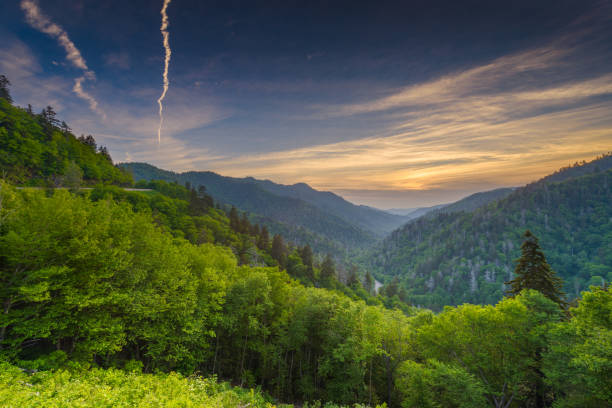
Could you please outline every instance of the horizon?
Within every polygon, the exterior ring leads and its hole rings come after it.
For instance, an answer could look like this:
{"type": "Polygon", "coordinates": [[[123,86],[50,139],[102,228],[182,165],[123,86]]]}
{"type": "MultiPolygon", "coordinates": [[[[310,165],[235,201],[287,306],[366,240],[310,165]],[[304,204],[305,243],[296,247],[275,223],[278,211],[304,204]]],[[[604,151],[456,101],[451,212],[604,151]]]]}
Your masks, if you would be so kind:
{"type": "Polygon", "coordinates": [[[162,2],[107,2],[21,0],[4,4],[0,28],[0,73],[11,79],[13,96],[17,105],[52,106],[76,133],[92,134],[100,144],[106,145],[116,162],[144,162],[172,171],[213,171],[224,176],[266,179],[283,184],[305,183],[318,190],[333,192],[351,202],[385,210],[421,207],[453,202],[475,193],[505,187],[520,187],[577,161],[590,160],[610,150],[612,138],[612,3],[608,1],[494,4],[474,1],[469,14],[456,2],[370,4],[365,2],[324,4],[263,2],[241,6],[187,1],[167,3],[170,59],[162,43],[161,14],[162,2]],[[158,144],[158,99],[163,99],[164,119],[158,144]],[[168,63],[168,90],[162,94],[165,57],[168,63]]]}

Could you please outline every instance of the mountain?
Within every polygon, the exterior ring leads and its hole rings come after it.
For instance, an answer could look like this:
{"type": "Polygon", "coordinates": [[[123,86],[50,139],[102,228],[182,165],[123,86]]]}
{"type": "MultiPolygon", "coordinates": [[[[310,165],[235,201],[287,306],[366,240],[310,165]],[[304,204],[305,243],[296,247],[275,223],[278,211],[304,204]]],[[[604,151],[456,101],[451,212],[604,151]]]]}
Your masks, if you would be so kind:
{"type": "Polygon", "coordinates": [[[406,214],[406,218],[409,220],[415,219],[425,215],[432,212],[443,208],[447,206],[449,204],[440,204],[435,206],[427,207],[423,207],[414,209],[406,214]]]}
{"type": "Polygon", "coordinates": [[[476,193],[450,204],[441,206],[438,208],[434,208],[432,212],[437,213],[450,213],[463,211],[470,212],[475,210],[493,201],[504,198],[510,194],[516,188],[500,188],[498,189],[476,193]]]}
{"type": "Polygon", "coordinates": [[[413,212],[419,208],[392,208],[385,210],[385,211],[392,214],[404,216],[409,214],[413,212]]]}
{"type": "Polygon", "coordinates": [[[278,184],[268,180],[257,180],[253,178],[246,178],[245,180],[255,183],[269,192],[280,196],[293,198],[305,201],[313,205],[350,223],[354,223],[364,230],[370,231],[377,235],[381,236],[390,232],[408,220],[409,218],[387,212],[367,206],[353,204],[347,201],[343,198],[331,192],[320,191],[316,190],[304,183],[299,183],[291,185],[286,185],[278,184]]]}
{"type": "Polygon", "coordinates": [[[449,204],[441,204],[428,207],[412,208],[404,209],[396,208],[387,210],[388,213],[404,216],[407,222],[426,215],[433,215],[443,213],[449,213],[463,211],[473,211],[491,202],[505,197],[512,192],[515,188],[500,188],[494,190],[479,192],[449,204]]]}
{"type": "Polygon", "coordinates": [[[583,161],[574,163],[574,164],[563,168],[550,175],[538,180],[541,182],[558,182],[577,177],[593,173],[612,168],[612,151],[610,153],[599,156],[598,158],[590,162],[583,161]]]}
{"type": "Polygon", "coordinates": [[[495,303],[504,295],[504,282],[512,278],[515,259],[519,256],[523,233],[528,228],[538,237],[551,266],[565,281],[565,289],[571,299],[590,285],[612,280],[612,158],[609,154],[589,163],[564,169],[537,182],[516,189],[498,200],[494,200],[473,211],[441,212],[414,220],[392,233],[368,257],[367,265],[373,269],[379,278],[387,280],[396,275],[407,299],[415,304],[439,309],[445,304],[478,303],[495,303]]]}
{"type": "Polygon", "coordinates": [[[194,186],[205,186],[207,192],[220,202],[234,206],[241,210],[253,214],[254,221],[267,224],[273,232],[281,232],[288,239],[300,244],[309,243],[315,249],[336,252],[352,248],[363,248],[372,244],[385,233],[403,224],[408,218],[391,214],[366,206],[357,206],[330,192],[318,191],[303,183],[288,186],[274,183],[270,181],[251,178],[240,178],[224,177],[212,172],[194,172],[176,173],[160,169],[145,163],[124,163],[119,166],[131,173],[136,180],[149,180],[158,179],[168,181],[176,181],[182,184],[187,182],[194,186]]]}

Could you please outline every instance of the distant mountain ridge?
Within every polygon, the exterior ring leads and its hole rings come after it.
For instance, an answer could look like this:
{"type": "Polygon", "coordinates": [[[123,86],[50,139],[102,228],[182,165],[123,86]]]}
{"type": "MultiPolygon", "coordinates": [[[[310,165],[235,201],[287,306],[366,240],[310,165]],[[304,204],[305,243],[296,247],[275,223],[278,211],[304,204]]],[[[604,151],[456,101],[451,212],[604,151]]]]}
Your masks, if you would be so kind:
{"type": "Polygon", "coordinates": [[[288,185],[277,184],[267,180],[259,180],[251,177],[243,178],[225,177],[209,171],[195,171],[179,173],[160,169],[145,163],[124,163],[119,166],[129,171],[136,180],[147,180],[158,179],[183,183],[188,182],[193,186],[205,186],[208,192],[217,200],[253,214],[258,220],[271,225],[273,229],[282,229],[285,236],[300,243],[307,238],[329,248],[338,248],[334,243],[339,243],[347,249],[367,247],[395,228],[403,224],[407,218],[365,206],[354,205],[333,193],[318,191],[303,183],[288,185]]]}
{"type": "Polygon", "coordinates": [[[429,215],[440,213],[450,213],[463,211],[470,212],[474,211],[479,208],[490,203],[490,202],[504,198],[513,192],[516,188],[501,188],[497,189],[476,193],[450,204],[442,206],[439,208],[435,208],[429,215]]]}

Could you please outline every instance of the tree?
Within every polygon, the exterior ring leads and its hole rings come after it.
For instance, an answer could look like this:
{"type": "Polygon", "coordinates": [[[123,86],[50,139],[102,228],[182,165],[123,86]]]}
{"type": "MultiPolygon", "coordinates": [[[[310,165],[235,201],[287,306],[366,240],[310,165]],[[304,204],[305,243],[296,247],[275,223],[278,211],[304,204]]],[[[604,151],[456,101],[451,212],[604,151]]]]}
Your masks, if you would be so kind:
{"type": "Polygon", "coordinates": [[[349,270],[346,285],[354,289],[356,289],[359,287],[358,270],[357,266],[353,264],[349,268],[349,270]]]}
{"type": "Polygon", "coordinates": [[[365,276],[364,282],[364,286],[366,290],[371,295],[374,289],[374,279],[369,271],[368,271],[365,276]]]}
{"type": "Polygon", "coordinates": [[[65,134],[71,132],[71,128],[69,127],[65,121],[61,121],[60,126],[61,131],[65,134]]]}
{"type": "Polygon", "coordinates": [[[397,276],[395,276],[389,284],[385,286],[384,291],[385,295],[390,298],[398,294],[399,288],[399,280],[397,276]]]}
{"type": "Polygon", "coordinates": [[[612,288],[591,287],[591,291],[583,292],[582,297],[575,308],[569,309],[573,319],[559,322],[549,331],[549,350],[544,354],[543,367],[547,382],[552,386],[555,400],[559,407],[597,407],[612,406],[612,351],[612,288]]]}
{"type": "Polygon", "coordinates": [[[95,139],[92,135],[86,135],[88,136],[81,135],[78,139],[80,142],[90,147],[95,152],[97,149],[97,145],[95,139]]]}
{"type": "Polygon", "coordinates": [[[485,388],[485,397],[497,408],[509,408],[513,402],[518,406],[533,406],[526,402],[532,402],[532,392],[539,382],[534,377],[534,367],[538,364],[537,350],[541,349],[545,340],[544,332],[549,324],[559,321],[562,312],[555,303],[535,290],[525,290],[515,297],[504,299],[495,306],[481,306],[466,304],[453,308],[447,308],[441,313],[435,316],[431,325],[424,326],[418,334],[425,356],[446,363],[461,367],[478,379],[485,388]]]}
{"type": "Polygon", "coordinates": [[[282,238],[279,234],[275,234],[273,238],[271,250],[271,254],[272,258],[276,260],[281,268],[284,268],[286,264],[287,253],[287,249],[285,244],[282,238]]]}
{"type": "Polygon", "coordinates": [[[321,268],[320,275],[322,283],[326,286],[330,286],[331,283],[336,273],[335,264],[330,254],[327,254],[322,264],[321,263],[321,268]]]}
{"type": "Polygon", "coordinates": [[[308,277],[311,281],[314,281],[314,265],[313,252],[310,246],[308,244],[300,249],[299,253],[303,263],[306,268],[306,270],[308,277]]]}
{"type": "Polygon", "coordinates": [[[537,237],[527,230],[524,235],[525,239],[521,247],[522,255],[518,260],[515,270],[516,277],[512,280],[505,283],[510,286],[506,293],[512,297],[517,296],[523,289],[532,289],[538,291],[556,303],[563,309],[567,303],[563,300],[564,292],[562,291],[563,283],[562,279],[558,277],[547,262],[546,258],[539,245],[537,237]]]}
{"type": "Polygon", "coordinates": [[[57,119],[57,115],[53,108],[51,106],[47,106],[46,108],[42,110],[41,115],[41,116],[43,120],[47,124],[51,126],[58,126],[59,124],[59,120],[57,119]]]}
{"type": "Polygon", "coordinates": [[[112,163],[112,159],[108,150],[105,146],[100,146],[98,150],[99,154],[105,158],[108,162],[112,163]]]}
{"type": "Polygon", "coordinates": [[[0,75],[0,98],[4,98],[5,99],[10,103],[14,102],[13,101],[9,91],[10,82],[6,76],[4,75],[0,75]]]}
{"type": "Polygon", "coordinates": [[[267,228],[264,224],[261,228],[259,236],[257,238],[257,245],[259,249],[263,249],[264,250],[268,249],[269,243],[269,233],[267,228]]]}
{"type": "Polygon", "coordinates": [[[448,365],[431,359],[426,366],[409,360],[401,364],[395,384],[398,391],[403,398],[402,407],[409,408],[445,407],[450,408],[478,408],[486,406],[485,390],[481,382],[474,376],[459,366],[448,365]]]}
{"type": "Polygon", "coordinates": [[[238,233],[240,225],[240,221],[237,209],[233,206],[232,207],[228,215],[230,223],[230,228],[238,233]]]}
{"type": "Polygon", "coordinates": [[[71,162],[67,167],[64,174],[63,182],[64,186],[68,188],[69,190],[74,191],[78,190],[81,185],[82,181],[83,174],[81,169],[78,165],[73,162],[71,162]]]}

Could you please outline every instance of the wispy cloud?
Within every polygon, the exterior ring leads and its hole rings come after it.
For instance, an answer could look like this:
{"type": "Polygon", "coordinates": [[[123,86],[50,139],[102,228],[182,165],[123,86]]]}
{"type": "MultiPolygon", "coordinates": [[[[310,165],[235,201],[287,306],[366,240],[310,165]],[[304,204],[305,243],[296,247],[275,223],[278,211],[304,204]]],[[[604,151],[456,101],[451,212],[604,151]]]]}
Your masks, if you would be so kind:
{"type": "Polygon", "coordinates": [[[63,100],[67,89],[69,89],[69,82],[60,77],[46,77],[42,75],[42,68],[38,60],[34,55],[26,44],[18,40],[10,38],[5,38],[0,47],[0,71],[8,76],[13,86],[12,91],[13,98],[20,103],[26,104],[29,103],[35,104],[39,107],[45,106],[50,104],[60,111],[62,110],[64,105],[63,100]]]}
{"type": "Polygon", "coordinates": [[[159,107],[158,145],[161,143],[161,133],[164,119],[163,114],[163,100],[165,99],[169,86],[169,80],[168,76],[169,72],[169,66],[171,55],[171,50],[169,40],[168,23],[169,25],[167,10],[171,0],[164,0],[161,11],[162,21],[160,29],[163,40],[163,46],[165,51],[163,77],[163,92],[157,100],[159,107]]]}
{"type": "Polygon", "coordinates": [[[343,192],[366,203],[381,204],[367,194],[355,193],[363,190],[396,191],[451,191],[469,193],[488,187],[521,185],[577,159],[588,158],[610,150],[612,139],[612,71],[581,78],[575,74],[580,63],[575,57],[576,49],[556,43],[498,58],[488,63],[398,90],[384,97],[354,104],[322,108],[331,117],[354,117],[358,115],[387,115],[390,124],[373,137],[257,155],[247,155],[218,162],[207,163],[209,167],[228,175],[267,177],[283,182],[305,181],[317,187],[343,192]]]}
{"type": "Polygon", "coordinates": [[[70,39],[66,31],[60,26],[49,19],[40,9],[36,0],[22,0],[20,5],[25,14],[27,22],[34,28],[44,33],[57,40],[59,45],[66,51],[66,59],[75,67],[83,71],[84,74],[74,80],[73,92],[79,97],[88,102],[91,110],[105,117],[104,112],[99,108],[97,100],[89,93],[83,89],[83,83],[87,80],[95,81],[95,72],[89,69],[86,62],[81,53],[75,45],[70,39]]]}

